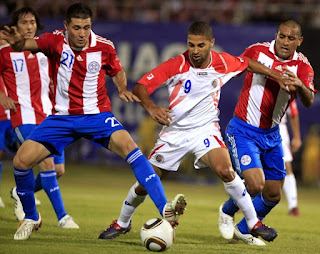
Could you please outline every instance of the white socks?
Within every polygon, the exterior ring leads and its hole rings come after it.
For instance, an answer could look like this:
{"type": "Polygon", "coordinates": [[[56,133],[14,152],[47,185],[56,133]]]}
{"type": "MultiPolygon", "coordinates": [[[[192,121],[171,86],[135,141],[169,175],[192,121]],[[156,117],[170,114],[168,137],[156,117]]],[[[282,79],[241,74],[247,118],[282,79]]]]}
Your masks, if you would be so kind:
{"type": "Polygon", "coordinates": [[[247,191],[243,182],[237,174],[234,180],[230,182],[224,182],[225,189],[229,196],[236,202],[238,206],[241,210],[245,217],[249,230],[251,230],[258,221],[258,218],[249,193],[247,191]]]}
{"type": "Polygon", "coordinates": [[[297,207],[298,200],[297,199],[297,189],[296,180],[294,174],[290,174],[285,177],[284,185],[283,186],[283,190],[287,200],[288,204],[288,209],[289,211],[293,208],[297,207]]]}
{"type": "Polygon", "coordinates": [[[129,226],[131,218],[133,215],[137,207],[142,203],[143,203],[147,196],[148,195],[142,196],[140,196],[135,193],[135,189],[139,184],[137,181],[130,189],[127,196],[126,200],[123,203],[121,210],[120,215],[117,221],[118,225],[122,227],[122,228],[126,228],[129,226]]]}

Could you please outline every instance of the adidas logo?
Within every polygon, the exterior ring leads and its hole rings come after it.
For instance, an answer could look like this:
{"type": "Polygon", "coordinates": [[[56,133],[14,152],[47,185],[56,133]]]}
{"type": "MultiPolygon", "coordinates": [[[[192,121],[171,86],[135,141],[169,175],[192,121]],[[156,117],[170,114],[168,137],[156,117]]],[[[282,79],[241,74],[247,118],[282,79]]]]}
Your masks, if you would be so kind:
{"type": "Polygon", "coordinates": [[[79,61],[83,61],[82,57],[79,55],[75,58],[79,61]]]}
{"type": "Polygon", "coordinates": [[[275,69],[281,72],[283,71],[282,65],[279,65],[275,67],[275,69]]]}
{"type": "Polygon", "coordinates": [[[30,53],[27,58],[27,59],[31,59],[35,57],[32,53],[30,53]]]}

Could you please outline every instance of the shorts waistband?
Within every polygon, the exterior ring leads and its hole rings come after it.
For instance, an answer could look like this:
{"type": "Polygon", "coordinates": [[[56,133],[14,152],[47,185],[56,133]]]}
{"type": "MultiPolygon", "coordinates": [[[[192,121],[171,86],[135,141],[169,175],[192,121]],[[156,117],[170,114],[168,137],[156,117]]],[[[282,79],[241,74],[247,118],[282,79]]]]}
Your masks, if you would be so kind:
{"type": "Polygon", "coordinates": [[[242,125],[244,127],[256,132],[258,132],[262,134],[267,134],[272,133],[276,131],[279,131],[279,125],[273,127],[269,129],[264,129],[253,126],[249,124],[235,116],[231,119],[233,120],[238,124],[242,125]]]}

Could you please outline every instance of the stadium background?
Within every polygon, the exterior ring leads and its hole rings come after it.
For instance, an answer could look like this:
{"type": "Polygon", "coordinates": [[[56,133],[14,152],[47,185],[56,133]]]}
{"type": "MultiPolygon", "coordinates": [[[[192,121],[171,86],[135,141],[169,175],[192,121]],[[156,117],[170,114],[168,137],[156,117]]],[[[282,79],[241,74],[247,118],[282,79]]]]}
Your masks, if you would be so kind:
{"type": "MultiPolygon", "coordinates": [[[[168,0],[162,1],[154,0],[148,1],[144,0],[140,1],[129,0],[117,1],[106,0],[96,1],[84,1],[92,7],[94,14],[93,31],[98,34],[114,42],[122,64],[128,76],[128,86],[130,90],[141,76],[162,62],[183,52],[186,48],[186,31],[191,22],[198,20],[208,21],[212,24],[214,36],[216,40],[214,50],[227,52],[234,55],[239,55],[248,46],[253,43],[273,40],[278,21],[290,17],[296,18],[302,23],[304,40],[299,50],[306,55],[314,68],[316,89],[320,90],[319,81],[320,37],[315,35],[319,34],[320,24],[320,4],[316,1],[309,0],[299,1],[243,1],[231,0],[227,1],[209,0],[190,1],[168,0]]],[[[303,141],[303,146],[296,156],[293,164],[298,180],[313,184],[319,184],[320,165],[319,161],[320,153],[318,128],[320,124],[320,100],[318,94],[311,109],[306,109],[298,102],[300,113],[301,130],[303,141]]],[[[126,104],[118,98],[112,82],[108,79],[107,86],[113,109],[115,115],[129,131],[147,156],[153,144],[160,127],[150,121],[141,107],[136,103],[126,104]]],[[[63,16],[68,5],[76,1],[38,1],[8,0],[0,3],[1,22],[8,23],[12,11],[23,6],[30,6],[38,12],[45,27],[39,34],[43,32],[51,32],[56,29],[63,29],[63,16]]],[[[80,140],[66,149],[66,163],[89,163],[110,166],[120,163],[125,167],[125,162],[112,153],[94,146],[85,140],[80,140]]],[[[223,131],[228,121],[232,116],[243,81],[243,76],[232,79],[223,87],[219,107],[221,111],[220,118],[220,127],[223,131]]],[[[215,177],[205,169],[199,172],[193,171],[192,158],[188,158],[180,170],[183,179],[202,182],[215,182],[215,177]]],[[[166,87],[156,92],[153,97],[157,104],[166,105],[167,99],[166,87]]]]}

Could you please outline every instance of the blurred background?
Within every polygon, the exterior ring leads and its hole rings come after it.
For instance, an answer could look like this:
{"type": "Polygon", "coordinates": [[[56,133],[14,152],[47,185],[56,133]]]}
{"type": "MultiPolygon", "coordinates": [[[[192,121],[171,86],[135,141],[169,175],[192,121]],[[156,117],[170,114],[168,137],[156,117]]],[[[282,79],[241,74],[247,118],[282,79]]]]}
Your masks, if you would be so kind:
{"type": "MultiPolygon", "coordinates": [[[[307,56],[315,72],[315,89],[320,90],[320,49],[320,1],[316,0],[267,0],[196,0],[103,0],[73,1],[57,0],[53,1],[45,0],[0,0],[0,22],[8,23],[12,12],[17,9],[26,6],[34,8],[40,16],[45,29],[37,33],[50,32],[56,29],[63,29],[64,14],[68,6],[75,2],[84,2],[92,8],[94,14],[93,27],[94,32],[114,42],[119,57],[128,77],[128,86],[131,91],[138,79],[147,72],[169,58],[174,57],[186,50],[186,34],[188,27],[192,22],[200,20],[209,22],[212,26],[216,43],[214,49],[219,52],[224,51],[234,55],[240,55],[246,47],[257,42],[271,41],[274,37],[279,22],[287,18],[295,18],[302,24],[304,42],[298,50],[307,56]]],[[[319,136],[320,114],[320,97],[316,94],[313,106],[306,110],[298,100],[303,146],[294,158],[293,166],[298,181],[307,185],[320,186],[320,140],[319,136]]],[[[118,98],[112,82],[108,79],[107,86],[108,94],[112,101],[113,113],[129,131],[147,156],[153,147],[159,131],[162,128],[150,120],[141,107],[136,103],[127,104],[118,98]]],[[[78,141],[66,148],[66,163],[93,164],[110,167],[117,165],[127,168],[126,162],[109,151],[94,146],[89,142],[83,139],[78,141]]],[[[242,84],[243,76],[233,79],[223,87],[219,107],[221,112],[220,117],[221,133],[232,116],[242,84]]],[[[216,182],[216,177],[207,169],[196,171],[193,167],[193,158],[187,157],[180,169],[178,174],[172,176],[174,179],[209,184],[216,182]]],[[[168,96],[166,88],[161,88],[152,96],[157,104],[166,106],[168,102],[168,96]]],[[[8,153],[7,160],[13,157],[8,153]]]]}

